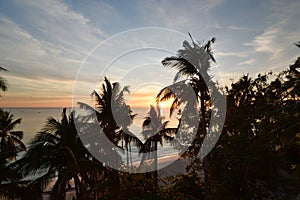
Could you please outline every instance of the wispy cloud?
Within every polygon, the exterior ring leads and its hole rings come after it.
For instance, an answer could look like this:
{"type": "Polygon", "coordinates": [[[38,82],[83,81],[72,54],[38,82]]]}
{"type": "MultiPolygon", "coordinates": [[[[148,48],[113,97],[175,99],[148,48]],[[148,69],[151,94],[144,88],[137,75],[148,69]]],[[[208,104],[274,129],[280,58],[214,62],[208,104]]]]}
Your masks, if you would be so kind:
{"type": "Polygon", "coordinates": [[[229,30],[236,31],[251,31],[251,29],[244,27],[242,27],[231,25],[227,27],[229,30]]]}
{"type": "Polygon", "coordinates": [[[244,58],[248,56],[246,55],[250,52],[230,52],[216,51],[215,54],[216,56],[221,57],[235,57],[244,58]]]}
{"type": "Polygon", "coordinates": [[[73,84],[71,84],[83,59],[91,49],[101,41],[105,34],[100,30],[90,25],[90,20],[81,14],[70,9],[67,4],[58,0],[52,1],[28,1],[18,2],[16,9],[22,19],[9,17],[2,14],[0,21],[0,50],[2,59],[0,64],[7,68],[9,71],[6,76],[10,84],[8,97],[3,99],[3,103],[8,103],[14,98],[21,95],[43,100],[43,97],[59,95],[66,97],[65,92],[70,99],[72,92],[73,84]],[[23,92],[19,91],[23,88],[23,92]],[[17,22],[22,21],[22,23],[17,22]]]}
{"type": "Polygon", "coordinates": [[[137,27],[152,26],[169,28],[184,32],[183,36],[175,38],[168,34],[163,38],[155,32],[140,33],[128,35],[119,38],[119,40],[105,45],[102,51],[95,52],[85,63],[90,66],[82,80],[76,80],[88,88],[86,93],[90,92],[89,88],[91,80],[99,76],[94,70],[100,73],[111,64],[112,68],[105,73],[114,81],[121,77],[132,75],[132,80],[126,81],[130,85],[140,85],[146,80],[160,82],[168,78],[172,81],[173,76],[168,72],[153,70],[157,74],[135,69],[136,66],[143,66],[151,71],[150,64],[157,64],[157,68],[162,68],[160,61],[163,57],[173,55],[182,45],[182,41],[188,37],[187,32],[191,32],[195,39],[204,40],[216,35],[217,41],[213,47],[218,67],[223,70],[221,74],[225,81],[246,71],[254,74],[259,71],[264,70],[262,66],[273,66],[286,65],[292,62],[298,52],[293,43],[300,40],[299,33],[300,4],[296,1],[291,0],[285,1],[275,0],[266,6],[261,4],[251,6],[247,3],[237,3],[233,9],[225,0],[214,0],[162,1],[152,0],[145,2],[127,3],[103,1],[71,1],[59,0],[45,1],[29,0],[23,1],[11,0],[1,4],[5,7],[0,11],[0,48],[1,58],[0,63],[10,71],[4,75],[11,84],[8,95],[0,102],[6,101],[6,97],[10,98],[7,102],[12,101],[13,97],[28,99],[39,98],[46,102],[47,96],[59,95],[68,98],[72,92],[73,83],[78,69],[82,61],[91,49],[112,34],[137,27]],[[131,48],[146,47],[150,45],[169,49],[160,54],[140,52],[136,52],[127,55],[126,51],[131,48]],[[260,20],[250,21],[254,15],[260,20]],[[237,19],[240,13],[246,13],[237,19]],[[117,57],[118,61],[111,63],[117,57]],[[123,54],[127,56],[118,57],[123,54]],[[244,15],[251,14],[251,17],[244,15]]]}
{"type": "Polygon", "coordinates": [[[298,26],[299,22],[300,12],[299,14],[300,6],[299,2],[295,1],[289,2],[290,3],[279,1],[272,1],[273,5],[270,6],[272,10],[271,14],[268,17],[269,22],[270,20],[269,26],[265,28],[261,34],[255,36],[251,42],[244,43],[244,45],[249,46],[254,48],[257,53],[265,53],[270,55],[269,61],[278,62],[282,60],[286,60],[286,56],[291,55],[290,48],[294,42],[298,41],[299,39],[300,26],[298,26]]]}
{"type": "Polygon", "coordinates": [[[251,59],[238,63],[238,65],[251,65],[257,60],[253,59],[251,59]]]}
{"type": "Polygon", "coordinates": [[[255,37],[252,42],[248,43],[245,43],[246,46],[252,46],[255,50],[256,52],[260,52],[269,53],[273,55],[274,56],[278,55],[279,53],[283,51],[282,47],[279,47],[278,44],[275,44],[278,42],[278,38],[283,36],[284,32],[276,25],[268,28],[261,34],[255,37]]]}
{"type": "Polygon", "coordinates": [[[43,2],[41,1],[25,1],[19,5],[21,12],[24,12],[23,16],[23,20],[27,21],[28,26],[22,27],[28,31],[34,31],[32,34],[38,39],[46,41],[52,43],[61,45],[66,48],[71,49],[80,53],[88,51],[96,44],[93,42],[100,42],[99,38],[105,34],[102,31],[90,25],[90,20],[85,17],[81,13],[71,10],[69,6],[62,1],[58,0],[54,0],[52,1],[43,2]]]}
{"type": "Polygon", "coordinates": [[[186,27],[190,27],[196,25],[194,23],[196,20],[200,25],[203,20],[203,25],[211,25],[208,23],[204,23],[208,18],[209,12],[214,8],[220,4],[224,0],[205,0],[200,2],[196,0],[182,1],[157,1],[147,1],[147,3],[143,2],[139,3],[139,8],[143,13],[147,13],[145,20],[146,20],[156,26],[158,21],[160,25],[170,28],[176,28],[177,30],[186,27]]]}
{"type": "Polygon", "coordinates": [[[1,64],[7,67],[11,74],[23,77],[29,77],[37,79],[43,79],[43,77],[58,79],[69,79],[72,77],[66,74],[72,72],[79,63],[79,57],[77,53],[58,44],[57,45],[41,40],[39,40],[34,37],[28,32],[12,21],[8,19],[2,18],[0,21],[0,38],[1,44],[0,49],[2,56],[1,64]],[[60,70],[63,65],[65,69],[65,73],[60,70]]]}

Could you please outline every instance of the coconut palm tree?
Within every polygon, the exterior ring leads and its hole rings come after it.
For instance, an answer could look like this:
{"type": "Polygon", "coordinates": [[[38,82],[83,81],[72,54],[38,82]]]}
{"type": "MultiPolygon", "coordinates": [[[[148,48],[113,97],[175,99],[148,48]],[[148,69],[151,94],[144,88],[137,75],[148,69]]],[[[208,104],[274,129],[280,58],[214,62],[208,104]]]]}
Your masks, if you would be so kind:
{"type": "MultiPolygon", "coordinates": [[[[162,60],[162,64],[167,67],[176,68],[178,71],[174,78],[174,85],[180,78],[185,77],[193,88],[196,95],[200,104],[200,110],[201,116],[199,130],[197,133],[196,138],[199,138],[199,135],[207,136],[207,113],[208,115],[207,106],[210,100],[209,93],[209,88],[216,88],[216,86],[213,82],[211,77],[208,73],[210,69],[211,63],[215,61],[211,48],[211,44],[215,42],[215,38],[213,38],[206,43],[203,43],[194,41],[190,34],[189,34],[192,41],[191,45],[188,41],[183,41],[183,48],[177,51],[177,56],[166,57],[162,60]]],[[[171,114],[176,108],[179,108],[181,104],[186,103],[184,99],[178,97],[173,91],[167,87],[162,89],[157,96],[157,101],[162,101],[166,100],[170,98],[174,98],[174,100],[170,110],[171,114]]],[[[205,175],[205,187],[206,199],[209,199],[209,194],[208,163],[207,157],[205,157],[203,163],[203,167],[205,175]]],[[[198,155],[197,151],[194,155],[198,155]]]]}
{"type": "MultiPolygon", "coordinates": [[[[5,79],[1,77],[0,78],[0,90],[5,91],[7,90],[7,83],[5,79]]],[[[0,71],[7,71],[4,67],[0,66],[0,71]]]]}
{"type": "Polygon", "coordinates": [[[11,160],[16,158],[17,153],[18,153],[27,149],[26,148],[24,144],[21,140],[23,137],[23,132],[21,131],[13,131],[13,130],[17,125],[21,123],[21,118],[16,119],[15,121],[14,116],[14,115],[7,111],[4,111],[0,109],[0,159],[2,160],[7,159],[7,158],[11,160]]]}
{"type": "MultiPolygon", "coordinates": [[[[142,145],[141,141],[128,130],[128,127],[132,122],[136,114],[133,113],[130,106],[126,105],[125,100],[125,92],[129,93],[129,89],[128,86],[121,88],[120,84],[116,82],[112,83],[105,77],[102,85],[99,91],[93,91],[92,95],[95,100],[95,107],[97,119],[106,137],[110,140],[113,145],[121,147],[119,144],[122,140],[122,144],[121,148],[124,147],[125,142],[125,148],[130,154],[130,146],[131,142],[135,143],[138,147],[142,145]]],[[[81,103],[81,106],[87,108],[87,105],[81,103]]],[[[130,156],[127,153],[127,159],[128,161],[130,156]]],[[[129,166],[129,160],[126,165],[129,166]]],[[[88,108],[93,109],[94,108],[88,108]]]]}
{"type": "Polygon", "coordinates": [[[125,149],[126,153],[126,157],[127,161],[126,163],[127,165],[127,169],[131,170],[133,166],[132,163],[132,144],[136,146],[139,150],[143,147],[143,144],[141,140],[136,136],[126,127],[124,127],[124,128],[117,132],[117,139],[118,137],[121,141],[121,147],[125,149]]]}
{"type": "Polygon", "coordinates": [[[24,157],[14,163],[14,168],[22,172],[24,176],[31,175],[40,176],[34,180],[29,184],[34,185],[38,184],[43,191],[46,188],[50,182],[55,181],[51,194],[51,199],[64,199],[67,185],[68,185],[69,181],[74,180],[76,195],[77,199],[85,199],[86,188],[88,181],[88,175],[87,171],[91,170],[91,167],[98,167],[93,169],[100,169],[103,165],[98,165],[91,161],[91,158],[79,139],[74,122],[73,112],[67,118],[66,109],[63,109],[62,115],[62,119],[59,121],[53,118],[49,118],[45,126],[40,133],[37,134],[30,144],[27,152],[24,157]]]}
{"type": "MultiPolygon", "coordinates": [[[[129,163],[131,151],[131,143],[137,144],[135,145],[141,148],[142,143],[135,135],[128,130],[128,126],[131,124],[134,117],[135,116],[129,106],[125,102],[125,92],[130,92],[128,87],[121,88],[120,84],[116,82],[112,83],[105,77],[102,85],[96,90],[92,92],[95,102],[95,108],[91,108],[91,107],[83,103],[78,103],[81,107],[92,111],[96,111],[96,116],[103,133],[109,140],[111,144],[105,144],[100,148],[104,149],[106,155],[107,155],[114,159],[110,160],[115,169],[121,166],[121,160],[120,156],[116,150],[114,146],[123,147],[119,145],[121,141],[125,143],[125,149],[127,152],[127,166],[129,169],[129,163]]],[[[110,169],[110,174],[109,174],[111,182],[110,184],[111,194],[110,199],[118,199],[119,197],[120,185],[119,174],[117,170],[110,169]]]]}
{"type": "Polygon", "coordinates": [[[15,120],[13,115],[10,112],[0,109],[0,141],[1,139],[0,146],[0,196],[7,198],[11,198],[12,199],[19,196],[17,191],[21,190],[20,189],[20,184],[16,181],[21,178],[20,174],[9,165],[13,161],[15,160],[18,153],[27,149],[21,140],[23,136],[23,131],[12,131],[16,126],[21,123],[21,118],[15,120]]]}
{"type": "Polygon", "coordinates": [[[154,185],[155,191],[153,192],[157,192],[158,186],[158,155],[157,157],[158,144],[159,142],[162,146],[163,144],[163,140],[169,142],[172,144],[174,137],[173,137],[177,132],[177,128],[167,128],[169,121],[165,121],[163,116],[161,114],[159,106],[155,107],[151,105],[150,108],[149,114],[145,119],[143,123],[143,129],[142,136],[143,134],[146,140],[139,152],[144,154],[141,160],[140,167],[144,167],[146,159],[153,159],[154,157],[153,165],[154,163],[154,185]]]}

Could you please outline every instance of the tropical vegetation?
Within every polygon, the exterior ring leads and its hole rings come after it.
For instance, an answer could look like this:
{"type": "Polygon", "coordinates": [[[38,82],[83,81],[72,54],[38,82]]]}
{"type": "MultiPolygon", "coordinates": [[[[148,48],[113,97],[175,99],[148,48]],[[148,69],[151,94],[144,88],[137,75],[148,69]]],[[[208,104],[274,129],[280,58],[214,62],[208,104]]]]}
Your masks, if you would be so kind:
{"type": "MultiPolygon", "coordinates": [[[[165,57],[162,61],[162,65],[177,70],[173,84],[159,91],[156,98],[157,103],[171,99],[170,115],[178,116],[178,125],[171,128],[160,111],[159,106],[150,105],[149,113],[145,118],[142,126],[144,141],[132,133],[129,128],[137,115],[126,102],[126,94],[130,92],[128,86],[123,87],[117,82],[111,82],[107,77],[91,95],[95,103],[94,108],[79,101],[79,107],[87,112],[95,113],[95,118],[92,124],[93,115],[83,118],[74,111],[67,113],[67,109],[63,108],[60,121],[50,116],[46,121],[44,128],[38,132],[27,147],[22,142],[23,132],[14,130],[21,120],[8,111],[0,109],[0,196],[4,199],[66,199],[68,194],[72,193],[72,198],[80,200],[91,199],[257,199],[296,199],[300,197],[300,77],[300,57],[285,70],[278,73],[271,72],[253,77],[245,74],[238,80],[222,89],[209,73],[212,64],[216,61],[212,49],[215,38],[205,42],[194,41],[190,34],[191,42],[184,41],[176,56],[165,57]],[[186,150],[182,154],[180,159],[189,161],[185,172],[166,177],[159,175],[157,148],[167,143],[179,149],[178,138],[182,127],[196,132],[195,137],[186,150]],[[225,96],[227,103],[226,119],[219,140],[211,152],[202,159],[198,157],[204,139],[207,135],[211,116],[213,111],[212,100],[212,92],[225,96]],[[133,148],[141,155],[141,163],[137,166],[132,160],[133,148]],[[191,86],[195,98],[189,98],[188,90],[184,90],[186,85],[191,86]],[[136,173],[142,168],[152,168],[153,172],[136,173]],[[114,157],[105,163],[97,157],[114,157]],[[75,123],[89,121],[79,129],[75,123]],[[88,134],[85,141],[82,141],[81,134],[88,134]],[[192,119],[196,119],[197,124],[189,123],[192,119]],[[95,140],[99,136],[107,141],[95,140]],[[125,154],[125,163],[120,157],[125,154]],[[101,131],[93,129],[96,125],[101,131]],[[96,155],[92,150],[97,149],[96,155]],[[197,116],[194,111],[199,111],[197,116]],[[83,133],[82,130],[90,130],[83,133]]],[[[8,86],[4,78],[0,77],[0,89],[5,92],[8,86]]],[[[187,139],[192,136],[185,132],[187,139]]],[[[7,71],[1,67],[0,71],[7,71]]]]}

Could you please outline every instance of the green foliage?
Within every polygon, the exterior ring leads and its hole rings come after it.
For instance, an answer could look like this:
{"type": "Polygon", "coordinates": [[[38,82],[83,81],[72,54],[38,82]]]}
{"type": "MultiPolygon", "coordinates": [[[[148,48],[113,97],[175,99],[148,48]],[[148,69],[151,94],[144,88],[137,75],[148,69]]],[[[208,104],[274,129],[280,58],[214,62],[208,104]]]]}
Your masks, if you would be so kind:
{"type": "Polygon", "coordinates": [[[154,176],[154,174],[149,172],[150,173],[141,173],[135,174],[125,173],[121,173],[121,190],[120,195],[121,193],[121,199],[135,200],[142,199],[155,199],[157,196],[157,192],[159,191],[155,191],[156,180],[154,176]]]}
{"type": "Polygon", "coordinates": [[[211,153],[210,158],[212,183],[214,192],[212,197],[216,199],[231,199],[235,198],[244,199],[259,198],[278,199],[293,198],[299,191],[299,180],[292,178],[294,173],[291,168],[292,163],[296,169],[299,162],[299,146],[297,147],[296,138],[299,128],[299,120],[298,116],[300,112],[297,97],[298,93],[293,92],[295,83],[291,84],[290,81],[297,81],[283,78],[284,74],[290,74],[291,70],[276,76],[273,81],[268,81],[268,77],[273,74],[263,75],[258,75],[258,77],[252,80],[248,75],[244,76],[237,82],[232,84],[230,89],[227,88],[227,94],[228,109],[226,121],[222,135],[216,148],[211,153]]]}
{"type": "Polygon", "coordinates": [[[27,149],[21,140],[23,137],[23,132],[21,131],[13,131],[13,130],[17,125],[21,123],[21,118],[14,120],[14,115],[7,111],[2,111],[4,110],[0,109],[0,144],[0,158],[1,162],[5,162],[3,161],[7,159],[13,160],[20,151],[23,151],[27,149]]]}
{"type": "MultiPolygon", "coordinates": [[[[227,107],[226,120],[222,134],[216,146],[204,160],[193,159],[185,174],[180,174],[163,179],[159,177],[157,172],[134,174],[120,172],[104,166],[91,155],[81,143],[75,126],[73,112],[68,117],[64,108],[61,120],[49,118],[45,127],[32,141],[26,154],[23,158],[11,164],[18,152],[26,149],[21,140],[24,134],[20,131],[13,131],[16,125],[20,123],[21,119],[15,120],[11,113],[0,110],[0,195],[13,199],[22,198],[40,199],[43,189],[57,176],[51,195],[51,199],[64,199],[68,184],[73,180],[75,187],[76,199],[127,199],[131,200],[144,199],[243,199],[295,199],[300,190],[300,57],[287,70],[277,74],[270,73],[251,78],[249,75],[244,75],[236,82],[232,83],[230,87],[226,87],[227,107]],[[28,175],[37,175],[36,180],[26,181],[20,179],[28,175]]],[[[128,151],[126,167],[132,167],[130,151],[132,145],[136,145],[140,152],[151,152],[157,149],[157,143],[163,144],[163,140],[173,141],[172,135],[176,134],[177,128],[171,129],[166,127],[167,123],[163,119],[158,110],[152,107],[143,125],[145,136],[150,135],[144,144],[132,134],[128,134],[128,127],[134,119],[134,115],[124,100],[124,92],[128,92],[128,87],[121,88],[118,83],[111,83],[106,77],[99,91],[92,92],[96,102],[96,109],[80,104],[84,108],[96,111],[98,123],[103,129],[103,133],[91,133],[95,134],[104,134],[113,143],[128,151]],[[113,112],[119,117],[117,123],[113,112]]],[[[191,44],[185,41],[177,56],[164,58],[162,65],[177,69],[178,72],[173,81],[178,83],[179,78],[186,77],[197,95],[197,102],[188,102],[185,91],[180,90],[178,97],[170,88],[165,88],[157,95],[157,101],[162,101],[173,98],[171,112],[180,109],[180,104],[185,103],[189,106],[201,105],[201,116],[195,140],[185,155],[197,155],[208,124],[211,110],[208,87],[204,84],[207,80],[216,88],[208,74],[209,62],[215,62],[211,49],[211,45],[215,40],[213,39],[204,44],[192,40],[191,44]]],[[[116,151],[103,147],[103,153],[111,153],[118,155],[116,151]]],[[[0,77],[0,89],[5,90],[5,85],[0,77]]],[[[155,165],[157,165],[157,155],[154,155],[155,165]]],[[[185,120],[181,118],[180,123],[185,120]]]]}
{"type": "MultiPolygon", "coordinates": [[[[7,81],[2,77],[0,77],[0,90],[3,91],[7,91],[7,81]]],[[[0,67],[0,71],[8,71],[6,69],[1,66],[0,67]]],[[[0,96],[1,98],[1,94],[0,96]]]]}
{"type": "Polygon", "coordinates": [[[15,131],[13,130],[17,125],[21,123],[21,118],[15,120],[13,114],[7,111],[0,110],[0,141],[1,139],[0,146],[0,197],[11,199],[15,199],[16,197],[20,197],[20,195],[24,194],[24,185],[18,181],[22,176],[13,168],[9,164],[16,160],[16,157],[18,153],[25,150],[26,148],[22,141],[23,135],[23,131],[15,131]]]}
{"type": "Polygon", "coordinates": [[[169,177],[170,184],[167,188],[163,190],[168,198],[169,199],[183,200],[186,199],[196,200],[205,198],[204,197],[204,192],[203,188],[204,184],[203,181],[196,172],[190,172],[192,173],[184,174],[179,174],[173,177],[169,177]]]}

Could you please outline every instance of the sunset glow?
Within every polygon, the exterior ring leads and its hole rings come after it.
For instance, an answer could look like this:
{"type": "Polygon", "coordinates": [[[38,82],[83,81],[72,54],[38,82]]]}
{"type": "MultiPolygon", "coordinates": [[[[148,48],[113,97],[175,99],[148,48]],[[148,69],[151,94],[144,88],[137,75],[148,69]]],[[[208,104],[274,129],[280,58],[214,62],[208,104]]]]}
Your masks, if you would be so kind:
{"type": "MultiPolygon", "coordinates": [[[[56,0],[44,2],[36,1],[1,1],[0,34],[0,48],[1,56],[0,65],[9,71],[0,73],[8,82],[8,91],[1,94],[0,107],[68,107],[72,105],[73,86],[82,62],[95,46],[124,31],[147,27],[160,27],[180,33],[189,41],[188,32],[192,34],[195,40],[206,41],[215,36],[216,42],[212,48],[215,57],[217,61],[216,67],[227,86],[231,83],[230,79],[236,80],[246,71],[251,75],[271,71],[278,72],[286,68],[297,56],[298,51],[293,44],[299,40],[299,26],[294,26],[298,23],[300,6],[297,1],[280,2],[276,1],[253,2],[235,2],[233,8],[228,1],[222,0],[201,2],[197,1],[186,2],[156,1],[149,3],[140,2],[130,3],[95,1],[72,1],[56,0]]],[[[137,45],[141,47],[151,47],[153,43],[146,43],[150,36],[156,39],[156,35],[150,34],[138,38],[134,36],[122,38],[117,42],[107,45],[102,54],[98,54],[93,57],[95,73],[87,73],[81,84],[89,84],[89,81],[96,81],[111,63],[112,69],[106,74],[112,81],[117,81],[121,77],[137,79],[134,83],[128,81],[127,85],[143,86],[145,80],[150,81],[153,77],[157,83],[172,84],[173,75],[157,72],[164,68],[160,62],[164,57],[171,56],[182,46],[183,39],[172,40],[171,36],[155,42],[161,46],[169,47],[169,51],[140,51],[128,52],[123,55],[113,54],[124,49],[137,45]],[[148,72],[142,70],[133,72],[132,76],[127,76],[131,67],[140,67],[145,64],[144,68],[151,68],[148,72]],[[105,58],[112,59],[104,63],[105,58]]],[[[155,97],[160,88],[152,89],[142,89],[137,92],[131,91],[133,95],[130,100],[131,105],[137,107],[146,107],[150,104],[156,104],[155,97]]],[[[161,103],[161,107],[167,107],[171,104],[161,103]]],[[[88,89],[85,93],[89,96],[92,90],[88,89]]]]}
{"type": "Polygon", "coordinates": [[[132,92],[129,97],[129,105],[133,108],[149,108],[150,105],[156,105],[156,97],[161,88],[157,86],[150,85],[141,88],[137,90],[132,92]]]}

